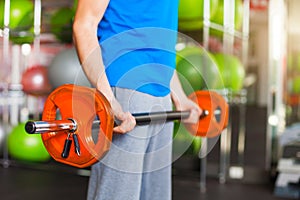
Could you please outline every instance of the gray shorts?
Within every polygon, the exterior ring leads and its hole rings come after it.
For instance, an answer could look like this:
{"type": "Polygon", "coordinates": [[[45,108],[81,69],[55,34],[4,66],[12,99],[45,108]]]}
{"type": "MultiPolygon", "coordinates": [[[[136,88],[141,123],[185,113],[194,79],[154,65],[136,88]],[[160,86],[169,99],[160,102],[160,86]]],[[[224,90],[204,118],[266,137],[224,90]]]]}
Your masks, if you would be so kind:
{"type": "MultiPolygon", "coordinates": [[[[126,134],[114,134],[110,150],[106,156],[99,162],[93,165],[92,167],[88,191],[88,199],[91,200],[128,200],[167,200],[171,199],[171,174],[172,152],[172,144],[173,122],[163,122],[157,123],[151,123],[148,125],[138,126],[132,131],[126,134]]],[[[168,111],[172,109],[172,104],[170,96],[162,97],[156,97],[143,93],[127,89],[113,88],[116,97],[125,111],[133,113],[164,111],[168,111]]]]}

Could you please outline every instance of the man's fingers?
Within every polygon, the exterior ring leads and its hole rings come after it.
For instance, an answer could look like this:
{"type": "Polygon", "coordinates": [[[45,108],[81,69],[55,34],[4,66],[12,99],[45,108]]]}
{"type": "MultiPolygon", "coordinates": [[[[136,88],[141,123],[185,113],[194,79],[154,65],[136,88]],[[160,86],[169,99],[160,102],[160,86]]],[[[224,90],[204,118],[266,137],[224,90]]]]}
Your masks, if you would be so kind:
{"type": "Polygon", "coordinates": [[[190,114],[188,118],[183,121],[185,123],[191,123],[195,124],[198,123],[200,116],[202,113],[202,109],[192,109],[190,112],[190,114]]]}
{"type": "Polygon", "coordinates": [[[122,133],[120,134],[126,133],[132,130],[136,125],[136,121],[134,117],[128,112],[124,113],[117,117],[121,122],[121,124],[116,127],[114,127],[113,131],[117,133],[122,133]]]}

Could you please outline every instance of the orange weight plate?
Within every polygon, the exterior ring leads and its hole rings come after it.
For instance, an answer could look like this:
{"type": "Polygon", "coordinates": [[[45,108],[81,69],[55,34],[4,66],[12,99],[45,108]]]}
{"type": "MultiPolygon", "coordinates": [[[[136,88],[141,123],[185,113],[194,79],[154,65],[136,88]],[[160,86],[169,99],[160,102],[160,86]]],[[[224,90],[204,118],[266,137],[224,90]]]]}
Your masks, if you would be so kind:
{"type": "Polygon", "coordinates": [[[68,158],[62,158],[62,152],[64,148],[64,143],[67,138],[69,133],[68,131],[56,132],[48,132],[42,134],[42,139],[45,146],[50,155],[57,161],[62,163],[81,168],[87,167],[95,163],[104,156],[109,149],[112,138],[113,121],[113,116],[110,105],[104,96],[95,89],[70,84],[66,84],[59,87],[52,92],[48,97],[45,103],[42,119],[43,121],[56,120],[59,111],[62,120],[74,119],[77,124],[77,129],[74,134],[77,134],[81,153],[80,155],[76,154],[73,140],[68,158]],[[98,133],[96,139],[92,134],[92,126],[95,119],[100,119],[100,124],[98,133]]]}
{"type": "Polygon", "coordinates": [[[203,110],[207,111],[207,115],[199,120],[197,124],[190,124],[186,123],[184,124],[191,134],[198,136],[212,138],[210,137],[215,137],[221,134],[223,130],[227,127],[228,124],[229,108],[228,104],[222,96],[216,92],[210,91],[196,91],[189,96],[189,98],[199,105],[203,110]]]}

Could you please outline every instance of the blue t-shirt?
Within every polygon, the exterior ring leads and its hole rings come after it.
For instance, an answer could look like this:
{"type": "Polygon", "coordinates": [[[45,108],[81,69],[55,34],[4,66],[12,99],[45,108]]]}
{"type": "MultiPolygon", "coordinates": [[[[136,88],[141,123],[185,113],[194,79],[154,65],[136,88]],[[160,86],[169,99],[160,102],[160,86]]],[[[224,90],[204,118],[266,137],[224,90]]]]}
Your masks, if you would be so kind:
{"type": "Polygon", "coordinates": [[[111,0],[102,20],[99,24],[97,33],[102,50],[103,61],[106,68],[106,72],[111,86],[114,86],[131,89],[157,96],[164,96],[170,93],[170,81],[175,69],[175,59],[176,57],[175,46],[177,38],[177,26],[178,0],[111,0]]]}

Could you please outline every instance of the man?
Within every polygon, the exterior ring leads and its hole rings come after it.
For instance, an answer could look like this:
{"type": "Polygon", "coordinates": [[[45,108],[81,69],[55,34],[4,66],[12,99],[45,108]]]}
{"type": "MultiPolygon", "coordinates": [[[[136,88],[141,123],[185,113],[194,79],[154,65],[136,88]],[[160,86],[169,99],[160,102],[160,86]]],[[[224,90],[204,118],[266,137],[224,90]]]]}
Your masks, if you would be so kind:
{"type": "Polygon", "coordinates": [[[188,99],[183,91],[175,70],[175,49],[177,25],[178,0],[172,0],[79,0],[73,26],[73,36],[79,59],[85,73],[90,81],[110,102],[114,116],[119,123],[114,129],[113,141],[109,153],[98,163],[93,165],[88,190],[88,199],[124,199],[136,200],[140,199],[163,200],[171,199],[171,161],[173,124],[164,122],[141,126],[137,126],[134,118],[131,113],[171,110],[173,102],[177,110],[189,110],[191,114],[185,123],[196,123],[202,111],[196,104],[188,99]]]}

